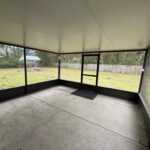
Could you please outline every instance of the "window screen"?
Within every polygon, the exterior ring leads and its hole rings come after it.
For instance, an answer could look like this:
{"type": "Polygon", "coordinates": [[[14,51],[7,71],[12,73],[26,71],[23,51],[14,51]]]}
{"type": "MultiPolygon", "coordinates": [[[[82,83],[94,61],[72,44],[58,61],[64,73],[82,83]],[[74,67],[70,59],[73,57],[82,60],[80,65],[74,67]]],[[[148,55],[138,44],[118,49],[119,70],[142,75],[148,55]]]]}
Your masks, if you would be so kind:
{"type": "Polygon", "coordinates": [[[99,71],[99,81],[98,85],[104,87],[112,88],[117,89],[123,90],[127,91],[138,92],[141,77],[141,73],[144,59],[145,52],[143,51],[137,51],[133,52],[113,52],[101,53],[101,57],[99,71]]]}
{"type": "Polygon", "coordinates": [[[78,82],[80,82],[81,78],[81,54],[63,54],[61,57],[61,79],[66,80],[78,82]]]}
{"type": "Polygon", "coordinates": [[[49,52],[42,51],[30,49],[26,49],[26,55],[27,73],[27,78],[28,84],[32,84],[46,81],[53,80],[58,78],[57,55],[49,52]]]}
{"type": "Polygon", "coordinates": [[[23,86],[25,85],[24,72],[24,61],[22,61],[22,58],[24,58],[24,55],[23,48],[2,44],[0,44],[0,90],[12,88],[17,87],[23,86]]]}

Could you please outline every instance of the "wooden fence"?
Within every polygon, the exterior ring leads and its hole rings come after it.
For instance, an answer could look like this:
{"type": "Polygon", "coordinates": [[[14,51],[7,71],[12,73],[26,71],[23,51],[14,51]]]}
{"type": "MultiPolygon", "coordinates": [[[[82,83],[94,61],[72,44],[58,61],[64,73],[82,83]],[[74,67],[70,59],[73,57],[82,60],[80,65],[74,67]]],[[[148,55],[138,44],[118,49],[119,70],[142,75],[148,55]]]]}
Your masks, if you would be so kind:
{"type": "MultiPolygon", "coordinates": [[[[141,73],[142,69],[142,66],[138,66],[132,65],[134,66],[122,65],[114,65],[100,64],[99,69],[99,71],[104,72],[110,72],[125,73],[137,74],[141,73]]],[[[81,69],[81,64],[73,63],[61,63],[61,67],[64,68],[79,69],[81,69]]],[[[97,66],[96,64],[85,64],[84,67],[85,70],[96,70],[97,66]]]]}

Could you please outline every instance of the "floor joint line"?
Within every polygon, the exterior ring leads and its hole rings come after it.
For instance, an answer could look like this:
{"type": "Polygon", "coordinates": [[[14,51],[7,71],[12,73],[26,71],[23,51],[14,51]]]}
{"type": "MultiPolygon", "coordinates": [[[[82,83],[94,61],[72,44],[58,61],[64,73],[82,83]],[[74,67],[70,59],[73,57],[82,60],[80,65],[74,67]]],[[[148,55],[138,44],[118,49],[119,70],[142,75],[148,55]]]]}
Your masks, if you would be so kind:
{"type": "Polygon", "coordinates": [[[76,115],[70,112],[56,106],[52,104],[50,104],[44,101],[39,98],[36,98],[39,100],[44,103],[45,103],[50,106],[58,109],[72,115],[78,118],[80,118],[80,119],[90,123],[97,126],[109,131],[110,132],[111,132],[118,135],[119,136],[120,136],[129,140],[136,143],[137,144],[141,145],[147,148],[149,146],[147,146],[132,139],[118,133],[113,131],[114,130],[111,130],[100,125],[90,121],[82,117],[76,115]]]}

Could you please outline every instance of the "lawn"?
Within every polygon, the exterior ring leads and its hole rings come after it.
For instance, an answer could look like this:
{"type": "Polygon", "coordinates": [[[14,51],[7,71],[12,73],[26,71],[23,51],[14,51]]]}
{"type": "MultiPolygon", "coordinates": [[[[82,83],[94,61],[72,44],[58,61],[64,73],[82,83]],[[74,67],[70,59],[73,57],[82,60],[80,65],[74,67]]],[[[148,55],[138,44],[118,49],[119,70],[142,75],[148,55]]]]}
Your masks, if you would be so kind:
{"type": "MultiPolygon", "coordinates": [[[[98,86],[107,87],[117,89],[123,90],[127,91],[138,92],[139,85],[140,79],[140,74],[129,74],[106,72],[100,72],[99,75],[98,86]]],[[[61,71],[61,75],[62,79],[78,82],[80,82],[80,78],[81,72],[80,70],[68,69],[62,69],[61,71]]],[[[84,76],[83,79],[83,83],[94,85],[95,85],[95,77],[84,76]]],[[[87,71],[84,73],[89,74],[95,74],[95,71],[87,71]]]]}
{"type": "MultiPolygon", "coordinates": [[[[24,73],[24,69],[20,69],[16,68],[14,69],[0,69],[0,89],[4,89],[11,88],[15,87],[22,86],[25,84],[24,73]]],[[[58,71],[57,68],[41,68],[39,72],[34,72],[30,69],[27,70],[28,80],[28,84],[38,83],[39,82],[43,82],[45,81],[57,79],[58,75],[58,71]]]]}
{"type": "MultiPolygon", "coordinates": [[[[99,74],[99,78],[98,85],[103,87],[107,87],[124,90],[128,91],[137,92],[138,90],[140,78],[140,75],[138,74],[126,74],[120,73],[104,72],[100,72],[99,74]]],[[[0,89],[4,89],[16,87],[25,85],[24,84],[24,71],[25,70],[16,68],[14,69],[0,69],[0,89]]],[[[31,69],[28,69],[27,73],[28,75],[28,84],[31,84],[46,81],[50,80],[57,79],[57,76],[58,72],[57,68],[41,68],[39,72],[32,71],[31,69]]],[[[62,68],[61,71],[61,79],[69,80],[71,81],[80,82],[80,78],[81,72],[80,70],[70,69],[62,68]]],[[[85,76],[83,78],[83,82],[87,84],[90,84],[95,85],[95,77],[91,77],[85,76]]],[[[94,71],[86,71],[86,73],[90,74],[94,74],[94,71]]]]}

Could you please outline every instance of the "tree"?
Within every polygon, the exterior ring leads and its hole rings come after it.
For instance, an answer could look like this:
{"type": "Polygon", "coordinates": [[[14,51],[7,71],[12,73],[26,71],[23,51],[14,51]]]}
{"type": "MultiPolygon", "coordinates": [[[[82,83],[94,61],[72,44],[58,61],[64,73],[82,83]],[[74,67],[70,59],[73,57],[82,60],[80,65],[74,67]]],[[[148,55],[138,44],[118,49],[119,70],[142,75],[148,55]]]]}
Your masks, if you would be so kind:
{"type": "Polygon", "coordinates": [[[37,55],[41,60],[41,65],[47,67],[52,66],[56,63],[57,59],[57,55],[56,54],[48,53],[50,52],[39,51],[34,52],[36,53],[36,57],[37,55]]]}

